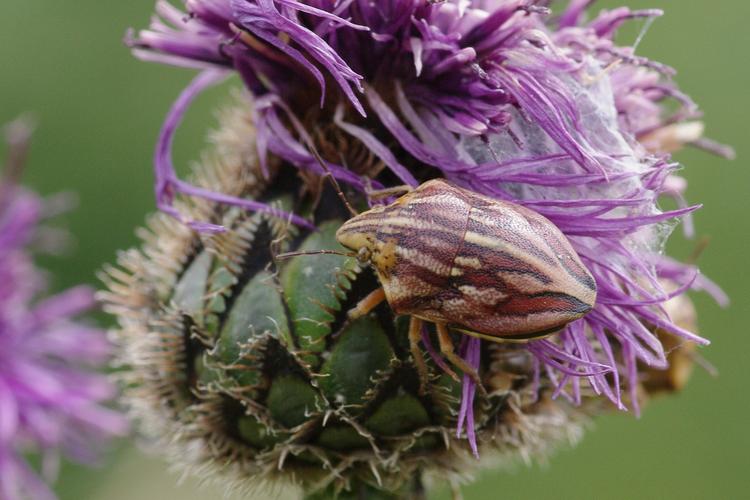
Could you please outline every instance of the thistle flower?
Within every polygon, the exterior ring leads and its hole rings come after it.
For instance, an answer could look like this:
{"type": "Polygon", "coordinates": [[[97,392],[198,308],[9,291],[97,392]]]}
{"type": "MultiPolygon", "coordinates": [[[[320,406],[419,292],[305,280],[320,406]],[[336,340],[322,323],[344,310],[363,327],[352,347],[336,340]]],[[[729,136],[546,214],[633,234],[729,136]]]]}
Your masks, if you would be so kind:
{"type": "Polygon", "coordinates": [[[0,181],[0,500],[12,500],[25,498],[42,499],[56,498],[45,481],[37,475],[24,458],[25,452],[41,453],[42,475],[47,480],[54,479],[61,454],[81,463],[91,463],[106,438],[124,433],[127,427],[124,417],[101,405],[114,396],[115,388],[105,377],[91,370],[109,360],[110,348],[103,331],[73,318],[94,307],[94,292],[87,286],[78,286],[52,296],[42,297],[46,287],[43,273],[33,263],[30,248],[40,234],[39,224],[45,215],[45,203],[37,195],[18,186],[16,180],[22,166],[30,133],[29,123],[20,119],[7,127],[9,158],[0,181]]]}
{"type": "MultiPolygon", "coordinates": [[[[682,200],[683,187],[668,153],[688,143],[730,155],[703,137],[695,106],[672,82],[669,68],[636,55],[633,47],[618,47],[612,39],[622,23],[641,17],[649,22],[661,11],[614,9],[585,22],[590,1],[574,0],[555,18],[541,2],[519,0],[393,1],[187,0],[187,14],[161,0],[151,28],[128,37],[137,57],[202,70],[180,97],[165,120],[155,158],[158,207],[203,233],[172,227],[164,216],[154,219],[144,252],[129,252],[120,262],[129,273],[112,270],[110,308],[121,316],[124,360],[132,366],[129,401],[154,431],[179,443],[173,450],[189,466],[234,467],[235,478],[283,476],[313,490],[330,485],[335,491],[358,484],[396,492],[422,469],[460,480],[467,444],[446,434],[451,424],[465,431],[474,454],[544,455],[559,438],[579,435],[581,418],[601,397],[638,412],[644,378],[669,367],[662,337],[703,345],[709,341],[674,323],[663,305],[691,288],[708,290],[721,302],[726,297],[696,270],[663,256],[663,245],[676,219],[689,215],[698,205],[662,212],[657,201],[664,194],[682,200]],[[403,351],[404,327],[388,310],[379,310],[372,324],[347,323],[343,313],[377,284],[352,261],[338,256],[299,257],[294,263],[274,263],[274,255],[286,249],[337,248],[331,234],[346,216],[319,177],[328,170],[360,205],[372,204],[371,189],[418,184],[436,176],[487,196],[520,204],[545,216],[563,232],[595,278],[599,295],[593,311],[552,337],[517,346],[465,340],[459,351],[468,363],[478,368],[489,390],[488,398],[475,398],[476,387],[467,376],[460,392],[444,375],[438,355],[430,369],[436,382],[424,399],[415,394],[413,360],[403,351]],[[190,100],[234,71],[241,76],[251,97],[224,116],[216,153],[206,158],[194,184],[177,178],[170,157],[172,137],[190,100]],[[195,443],[196,456],[184,457],[189,443],[195,443]],[[434,433],[446,444],[424,443],[434,433]],[[322,168],[313,150],[320,152],[326,165],[322,168]]],[[[432,332],[424,331],[423,346],[432,353],[432,332]]]]}

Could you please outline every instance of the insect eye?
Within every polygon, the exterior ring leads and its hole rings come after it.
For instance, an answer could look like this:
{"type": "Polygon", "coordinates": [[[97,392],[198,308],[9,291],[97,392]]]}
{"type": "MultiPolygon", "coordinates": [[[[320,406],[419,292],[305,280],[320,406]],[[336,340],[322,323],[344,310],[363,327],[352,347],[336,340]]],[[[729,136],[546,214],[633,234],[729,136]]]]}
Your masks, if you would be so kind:
{"type": "Polygon", "coordinates": [[[368,263],[370,260],[371,256],[371,252],[369,248],[365,247],[361,247],[358,251],[357,256],[358,261],[361,263],[368,263]]]}

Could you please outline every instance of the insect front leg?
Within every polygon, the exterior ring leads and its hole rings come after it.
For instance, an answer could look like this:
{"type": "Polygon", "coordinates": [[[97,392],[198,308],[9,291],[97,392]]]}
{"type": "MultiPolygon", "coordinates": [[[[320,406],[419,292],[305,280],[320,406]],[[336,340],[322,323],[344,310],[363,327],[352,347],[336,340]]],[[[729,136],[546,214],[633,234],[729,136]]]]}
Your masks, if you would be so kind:
{"type": "Polygon", "coordinates": [[[368,294],[365,298],[358,302],[356,306],[348,311],[348,316],[350,320],[354,320],[364,316],[376,308],[379,304],[385,300],[385,290],[381,287],[368,294]]]}
{"type": "Polygon", "coordinates": [[[468,363],[455,353],[454,346],[449,333],[448,329],[444,324],[436,323],[439,343],[441,352],[452,364],[458,368],[468,376],[472,378],[481,394],[487,398],[487,393],[476,370],[469,365],[468,363]]]}
{"type": "Polygon", "coordinates": [[[369,200],[379,200],[393,196],[404,194],[409,192],[413,190],[412,186],[405,185],[401,185],[392,187],[380,189],[367,189],[366,194],[369,200]]]}

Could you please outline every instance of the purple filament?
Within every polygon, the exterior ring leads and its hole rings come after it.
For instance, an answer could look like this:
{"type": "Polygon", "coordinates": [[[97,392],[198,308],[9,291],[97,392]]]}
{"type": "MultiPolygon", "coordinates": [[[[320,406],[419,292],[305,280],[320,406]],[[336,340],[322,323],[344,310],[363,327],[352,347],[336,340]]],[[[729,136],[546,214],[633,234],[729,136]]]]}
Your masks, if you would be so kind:
{"type": "MultiPolygon", "coordinates": [[[[476,389],[476,385],[473,379],[464,373],[462,384],[462,396],[457,425],[457,437],[460,437],[462,429],[465,428],[467,438],[473,454],[478,460],[479,456],[476,439],[473,405],[476,389]]],[[[480,362],[480,350],[481,342],[479,338],[473,337],[465,337],[461,347],[461,354],[464,359],[474,370],[478,370],[480,362]]]]}

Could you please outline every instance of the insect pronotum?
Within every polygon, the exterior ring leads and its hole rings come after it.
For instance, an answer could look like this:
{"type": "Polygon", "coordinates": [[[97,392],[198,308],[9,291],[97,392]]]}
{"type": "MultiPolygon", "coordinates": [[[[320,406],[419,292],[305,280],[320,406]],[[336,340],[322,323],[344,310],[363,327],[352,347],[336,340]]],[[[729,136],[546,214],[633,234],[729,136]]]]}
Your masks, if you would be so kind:
{"type": "MultiPolygon", "coordinates": [[[[340,244],[354,252],[360,261],[371,265],[382,285],[357,304],[348,314],[351,320],[366,315],[385,300],[396,315],[410,315],[409,336],[411,351],[422,381],[422,388],[427,378],[427,368],[419,345],[423,321],[435,323],[441,352],[452,364],[474,379],[482,389],[477,372],[456,354],[449,332],[451,330],[495,342],[524,342],[553,334],[570,322],[582,317],[593,308],[596,297],[595,281],[567,239],[555,225],[543,216],[522,206],[482,196],[439,179],[428,181],[408,192],[389,205],[377,206],[346,221],[337,231],[336,237],[340,244]]],[[[334,182],[338,194],[345,200],[338,185],[334,182]]]]}

